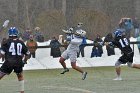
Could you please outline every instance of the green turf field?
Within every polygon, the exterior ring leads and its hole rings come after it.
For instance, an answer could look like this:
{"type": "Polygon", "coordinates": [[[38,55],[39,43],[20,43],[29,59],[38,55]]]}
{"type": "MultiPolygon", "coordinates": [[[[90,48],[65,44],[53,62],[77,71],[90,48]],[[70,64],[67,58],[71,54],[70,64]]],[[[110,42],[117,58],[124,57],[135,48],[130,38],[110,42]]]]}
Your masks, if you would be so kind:
{"type": "MultiPolygon", "coordinates": [[[[122,81],[115,81],[111,80],[115,77],[115,72],[114,67],[96,67],[92,68],[82,68],[88,72],[88,76],[87,76],[86,80],[81,80],[81,74],[72,69],[69,70],[71,71],[63,75],[62,75],[59,73],[63,70],[61,69],[49,70],[38,70],[28,71],[24,71],[25,83],[25,93],[140,93],[140,70],[138,69],[133,69],[126,67],[122,67],[122,76],[124,80],[122,81]]],[[[8,76],[4,77],[0,82],[0,93],[18,93],[18,88],[17,79],[14,73],[13,73],[8,76]]]]}

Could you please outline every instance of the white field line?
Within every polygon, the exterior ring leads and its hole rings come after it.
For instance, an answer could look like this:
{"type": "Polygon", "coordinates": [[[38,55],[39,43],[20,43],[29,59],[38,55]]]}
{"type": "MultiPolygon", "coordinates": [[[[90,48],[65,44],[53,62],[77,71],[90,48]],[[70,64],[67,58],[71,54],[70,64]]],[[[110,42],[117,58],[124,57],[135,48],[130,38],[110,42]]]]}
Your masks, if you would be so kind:
{"type": "Polygon", "coordinates": [[[64,87],[52,86],[42,86],[43,88],[52,89],[56,89],[65,90],[78,91],[84,93],[97,93],[95,92],[83,89],[77,88],[68,87],[64,87]]]}

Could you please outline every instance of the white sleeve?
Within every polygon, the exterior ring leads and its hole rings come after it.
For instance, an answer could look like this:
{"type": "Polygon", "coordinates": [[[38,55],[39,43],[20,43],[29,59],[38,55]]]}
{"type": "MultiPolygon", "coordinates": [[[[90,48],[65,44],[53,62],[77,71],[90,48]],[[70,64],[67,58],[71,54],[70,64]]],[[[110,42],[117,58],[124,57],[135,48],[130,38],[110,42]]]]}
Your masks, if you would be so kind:
{"type": "Polygon", "coordinates": [[[72,39],[70,43],[72,44],[79,45],[82,43],[82,39],[72,39]]]}

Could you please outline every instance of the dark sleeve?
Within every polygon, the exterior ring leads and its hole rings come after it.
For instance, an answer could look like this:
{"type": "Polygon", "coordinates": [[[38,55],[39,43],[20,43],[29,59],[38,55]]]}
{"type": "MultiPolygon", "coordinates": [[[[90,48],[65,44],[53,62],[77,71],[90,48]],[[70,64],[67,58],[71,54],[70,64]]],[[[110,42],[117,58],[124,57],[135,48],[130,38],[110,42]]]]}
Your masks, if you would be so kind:
{"type": "Polygon", "coordinates": [[[29,55],[30,53],[28,50],[27,46],[23,43],[25,42],[22,42],[22,53],[26,55],[29,55]]]}
{"type": "Polygon", "coordinates": [[[6,52],[8,44],[8,39],[2,44],[1,49],[2,50],[5,52],[6,52]]]}
{"type": "Polygon", "coordinates": [[[118,41],[114,40],[113,39],[112,43],[114,46],[119,47],[120,46],[118,41]]]}

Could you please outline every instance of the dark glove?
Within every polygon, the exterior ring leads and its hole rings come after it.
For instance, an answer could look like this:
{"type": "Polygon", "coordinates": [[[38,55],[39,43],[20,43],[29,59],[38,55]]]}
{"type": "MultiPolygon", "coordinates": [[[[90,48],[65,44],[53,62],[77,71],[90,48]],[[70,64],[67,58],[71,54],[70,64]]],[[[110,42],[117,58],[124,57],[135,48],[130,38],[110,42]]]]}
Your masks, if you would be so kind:
{"type": "Polygon", "coordinates": [[[23,60],[22,61],[22,66],[23,68],[25,64],[26,64],[28,63],[23,60]]]}

